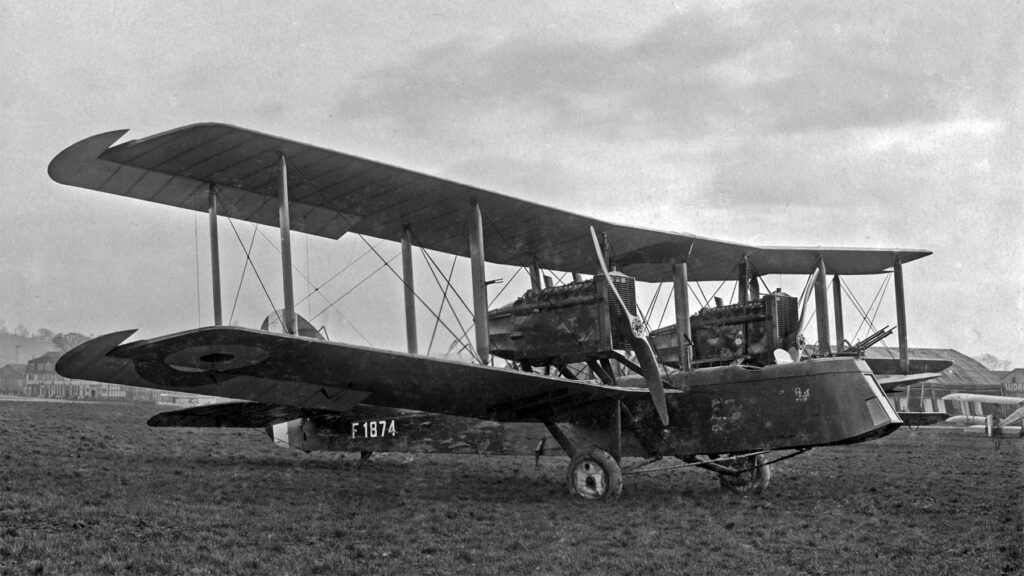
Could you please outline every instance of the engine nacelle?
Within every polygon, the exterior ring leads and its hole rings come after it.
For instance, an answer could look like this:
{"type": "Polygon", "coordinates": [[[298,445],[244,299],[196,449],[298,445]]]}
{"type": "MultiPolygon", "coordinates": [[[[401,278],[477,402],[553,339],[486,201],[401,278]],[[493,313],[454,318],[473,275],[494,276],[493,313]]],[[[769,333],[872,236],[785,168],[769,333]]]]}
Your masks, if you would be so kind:
{"type": "MultiPolygon", "coordinates": [[[[774,363],[773,351],[777,349],[785,350],[793,345],[796,334],[799,312],[796,298],[781,292],[774,292],[752,302],[704,309],[691,317],[692,350],[694,366],[704,366],[725,364],[738,360],[742,360],[764,365],[774,363]]],[[[674,325],[653,331],[651,337],[664,363],[679,366],[678,341],[674,325]]]]}
{"type": "MultiPolygon", "coordinates": [[[[621,310],[604,277],[597,276],[589,280],[543,289],[531,289],[512,304],[488,312],[491,353],[501,358],[536,365],[561,365],[598,358],[608,358],[613,350],[630,350],[627,335],[622,333],[621,310]]],[[[612,281],[632,314],[636,314],[635,280],[618,272],[611,272],[612,281]]]]}

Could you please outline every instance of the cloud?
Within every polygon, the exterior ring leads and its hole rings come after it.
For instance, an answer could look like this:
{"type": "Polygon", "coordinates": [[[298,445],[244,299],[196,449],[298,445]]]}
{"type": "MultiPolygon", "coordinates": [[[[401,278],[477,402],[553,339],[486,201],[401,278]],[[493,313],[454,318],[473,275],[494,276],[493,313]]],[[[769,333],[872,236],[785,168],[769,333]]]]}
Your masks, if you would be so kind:
{"type": "Polygon", "coordinates": [[[722,12],[697,6],[623,45],[529,35],[494,44],[466,36],[422,51],[412,61],[363,74],[356,89],[341,96],[340,110],[397,118],[408,128],[434,134],[472,122],[475,116],[499,110],[515,113],[525,109],[544,117],[550,129],[579,131],[609,137],[692,137],[722,131],[811,131],[941,120],[969,108],[984,113],[1005,108],[1014,91],[1005,85],[1005,66],[1015,66],[1012,10],[995,4],[979,9],[922,6],[864,6],[842,10],[812,2],[796,4],[753,4],[745,10],[722,12]],[[993,54],[1005,54],[1007,62],[992,61],[993,54]]]}
{"type": "Polygon", "coordinates": [[[473,122],[478,116],[505,113],[511,118],[521,115],[542,117],[547,128],[619,137],[660,124],[667,115],[673,118],[672,124],[691,130],[703,122],[701,110],[723,100],[712,85],[711,91],[694,89],[708,73],[700,70],[700,55],[735,53],[741,48],[738,42],[723,42],[713,48],[706,43],[698,22],[688,21],[690,29],[684,32],[665,26],[625,47],[583,40],[566,41],[539,35],[519,36],[492,46],[472,38],[456,39],[419,53],[414,59],[402,65],[385,68],[363,75],[354,89],[342,95],[337,108],[344,114],[369,115],[394,119],[407,129],[426,135],[442,134],[473,122]],[[679,39],[673,47],[672,37],[678,34],[679,39]],[[685,52],[683,59],[673,57],[685,52]]]}
{"type": "MultiPolygon", "coordinates": [[[[1008,170],[1001,156],[1013,136],[1008,120],[1019,92],[1021,42],[1016,33],[1019,9],[1010,4],[960,5],[847,3],[841,6],[806,2],[785,4],[749,3],[723,10],[697,5],[617,43],[528,34],[487,42],[465,35],[418,52],[403,64],[382,67],[360,75],[355,88],[339,95],[338,113],[388,133],[403,133],[419,145],[464,151],[461,159],[440,158],[450,176],[545,203],[589,207],[600,215],[624,198],[641,199],[668,214],[758,211],[761,228],[748,230],[758,236],[797,213],[827,222],[856,213],[863,221],[861,242],[882,243],[922,231],[900,220],[916,210],[933,217],[946,206],[960,206],[965,190],[982,198],[997,196],[1001,175],[1008,170]]],[[[667,228],[699,232],[682,220],[662,216],[667,228]]],[[[825,223],[806,232],[814,237],[831,231],[825,223]]]]}

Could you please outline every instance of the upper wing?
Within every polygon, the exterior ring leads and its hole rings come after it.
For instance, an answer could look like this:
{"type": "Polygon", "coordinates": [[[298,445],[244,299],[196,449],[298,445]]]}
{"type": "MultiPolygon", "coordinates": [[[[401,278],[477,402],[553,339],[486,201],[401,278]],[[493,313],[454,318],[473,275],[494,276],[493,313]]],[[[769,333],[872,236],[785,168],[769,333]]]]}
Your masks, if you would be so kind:
{"type": "Polygon", "coordinates": [[[668,261],[687,259],[693,281],[735,279],[737,263],[745,257],[759,274],[807,274],[823,256],[830,273],[849,275],[878,273],[891,267],[897,258],[905,263],[931,254],[922,250],[815,248],[767,248],[613,224],[369,160],[223,124],[194,124],[143,139],[113,145],[127,130],[113,131],[88,138],[59,153],[49,165],[49,175],[57,182],[200,211],[207,211],[206,192],[211,184],[217,191],[222,215],[268,225],[277,226],[278,158],[287,156],[292,229],[336,239],[348,231],[399,242],[406,228],[411,229],[416,246],[468,257],[465,223],[472,202],[478,202],[485,217],[484,235],[488,262],[521,266],[535,263],[550,269],[591,274],[600,272],[591,252],[580,247],[588,246],[590,226],[608,236],[621,270],[643,281],[668,281],[673,276],[668,261]]]}
{"type": "Polygon", "coordinates": [[[62,356],[55,368],[64,377],[210,395],[300,408],[344,412],[361,403],[462,416],[500,420],[520,420],[562,416],[595,402],[637,394],[649,399],[646,388],[608,386],[590,381],[575,381],[522,372],[233,327],[209,327],[121,345],[134,331],[118,332],[90,340],[62,356]]]}

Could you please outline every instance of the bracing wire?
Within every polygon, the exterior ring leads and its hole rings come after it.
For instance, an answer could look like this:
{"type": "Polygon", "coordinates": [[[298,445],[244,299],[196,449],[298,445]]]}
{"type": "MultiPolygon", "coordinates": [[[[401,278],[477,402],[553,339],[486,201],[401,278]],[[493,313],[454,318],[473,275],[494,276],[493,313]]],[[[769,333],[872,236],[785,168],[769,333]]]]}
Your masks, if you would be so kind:
{"type": "Polygon", "coordinates": [[[710,300],[704,292],[699,280],[695,279],[688,283],[691,285],[689,289],[692,294],[697,298],[698,295],[697,290],[699,292],[699,296],[698,300],[704,308],[710,307],[710,300]],[[697,291],[694,291],[693,285],[696,285],[697,291]],[[703,302],[701,302],[702,298],[703,302]]]}
{"type": "MultiPolygon", "coordinates": [[[[841,280],[841,286],[844,292],[850,299],[858,311],[861,315],[862,319],[854,336],[854,342],[866,322],[870,330],[877,331],[874,321],[880,311],[882,295],[890,280],[891,276],[887,274],[868,307],[866,312],[851,290],[845,282],[841,280]],[[874,308],[874,312],[870,319],[868,316],[871,312],[874,308]]],[[[889,351],[889,347],[882,341],[882,345],[889,351]]],[[[889,355],[892,356],[891,350],[889,355]]]]}
{"type": "MultiPolygon", "coordinates": [[[[445,303],[447,303],[455,318],[460,324],[460,329],[462,328],[461,323],[455,313],[453,306],[447,297],[447,293],[451,286],[450,279],[454,271],[457,261],[457,257],[453,256],[451,268],[448,275],[445,278],[446,284],[443,288],[442,293],[441,312],[443,313],[445,303]]],[[[439,322],[435,321],[431,334],[427,349],[427,354],[429,355],[436,337],[439,322]]],[[[429,268],[436,279],[434,280],[440,284],[437,280],[432,267],[429,268]]],[[[427,262],[432,262],[429,258],[427,262]]]]}
{"type": "MultiPolygon", "coordinates": [[[[442,326],[451,333],[454,337],[458,338],[454,331],[445,323],[440,318],[422,298],[391,265],[390,263],[394,258],[386,261],[370,244],[361,233],[359,236],[383,262],[385,267],[401,282],[403,286],[406,286],[417,300],[424,306],[426,310],[439,319],[442,326]]],[[[477,361],[480,361],[480,357],[476,356],[477,361]]]]}
{"type": "MultiPolygon", "coordinates": [[[[888,274],[869,304],[867,310],[864,310],[862,306],[847,286],[843,286],[841,281],[841,285],[856,307],[862,318],[857,330],[854,335],[855,340],[866,323],[870,330],[875,330],[874,317],[869,318],[876,306],[880,311],[881,299],[881,295],[888,283],[888,274]]],[[[874,315],[877,316],[877,310],[874,315]]]]}
{"type": "MultiPolygon", "coordinates": [[[[308,294],[296,303],[296,306],[312,298],[313,294],[320,294],[325,300],[329,300],[321,291],[323,287],[330,283],[357,263],[364,257],[369,255],[373,252],[367,250],[343,267],[337,272],[325,281],[314,287],[309,294],[308,294]]],[[[378,247],[383,243],[383,239],[375,245],[378,247]]]]}
{"type": "Polygon", "coordinates": [[[666,298],[662,313],[658,323],[659,327],[664,326],[664,319],[666,315],[669,304],[673,299],[671,298],[666,298]]]}
{"type": "MultiPolygon", "coordinates": [[[[414,288],[408,285],[404,278],[391,266],[391,261],[395,258],[389,259],[385,259],[369,241],[361,234],[357,235],[381,261],[386,268],[408,288],[413,295],[426,309],[429,312],[437,318],[442,326],[451,333],[454,337],[459,338],[450,327],[440,319],[440,318],[415,290],[414,288]]],[[[304,174],[301,168],[297,164],[294,168],[294,173],[298,175],[318,193],[325,202],[325,205],[334,208],[339,217],[343,219],[350,227],[355,224],[336,205],[320,188],[312,183],[304,174]]]]}
{"type": "MultiPolygon", "coordinates": [[[[450,310],[453,318],[464,336],[468,334],[468,330],[463,324],[451,301],[447,295],[452,287],[451,280],[457,261],[457,257],[453,256],[451,268],[447,276],[443,272],[438,264],[429,254],[426,250],[421,247],[421,251],[428,264],[428,269],[439,288],[442,288],[442,300],[437,314],[435,314],[435,321],[428,347],[428,355],[436,338],[437,330],[441,323],[441,316],[444,312],[444,307],[446,302],[450,310]],[[439,273],[445,281],[443,287],[441,282],[438,278],[439,273]]],[[[468,309],[461,297],[455,292],[456,295],[462,303],[468,309]]]]}
{"type": "MultiPolygon", "coordinates": [[[[373,253],[369,249],[366,252],[359,254],[359,256],[346,264],[330,278],[318,285],[313,287],[313,289],[294,305],[298,305],[307,300],[313,297],[314,294],[318,294],[329,302],[331,300],[321,291],[324,287],[333,282],[340,276],[346,272],[357,262],[363,258],[373,253]]],[[[382,240],[376,244],[378,247],[385,242],[382,240]]]]}
{"type": "Polygon", "coordinates": [[[375,275],[386,267],[389,267],[391,262],[399,256],[399,254],[397,254],[386,260],[385,261],[381,255],[382,264],[340,296],[329,302],[328,306],[316,315],[309,319],[310,321],[314,320],[325,313],[330,309],[334,308],[337,303],[353,292],[375,275]]]}
{"type": "MultiPolygon", "coordinates": [[[[430,254],[426,250],[421,247],[421,252],[428,263],[430,269],[435,269],[440,272],[441,268],[430,254]]],[[[453,291],[456,297],[466,311],[473,315],[473,310],[471,308],[457,291],[453,291]]],[[[449,275],[446,279],[445,289],[450,288],[451,286],[451,278],[449,275]]],[[[455,264],[457,260],[458,256],[453,256],[452,272],[454,270],[455,264]]],[[[411,234],[415,240],[419,240],[415,233],[410,230],[411,234]]],[[[449,301],[449,305],[452,309],[454,314],[454,305],[453,307],[449,301]]]]}
{"type": "MultiPolygon", "coordinates": [[[[247,268],[251,265],[262,290],[275,314],[278,316],[278,321],[283,322],[264,282],[252,258],[252,250],[255,238],[257,233],[265,239],[276,252],[281,253],[280,247],[267,237],[259,227],[258,222],[254,229],[252,238],[247,248],[242,240],[238,230],[231,218],[227,218],[236,237],[246,256],[246,268],[244,268],[236,296],[236,300],[232,309],[231,318],[233,319],[235,310],[241,290],[247,268]]],[[[307,288],[314,284],[311,278],[310,267],[310,260],[309,241],[307,236],[306,243],[306,271],[301,270],[294,263],[292,266],[292,271],[298,273],[307,283],[307,288]]],[[[318,290],[345,271],[343,270],[329,279],[320,286],[306,295],[303,299],[296,303],[297,306],[306,301],[311,297],[313,293],[320,293],[318,290]]],[[[358,328],[339,311],[338,311],[341,316],[355,331],[364,340],[370,344],[370,340],[360,332],[358,328]]],[[[325,195],[320,194],[328,205],[333,205],[325,195]]],[[[348,222],[348,219],[341,211],[336,212],[348,222]]],[[[319,313],[314,318],[322,314],[334,304],[332,304],[319,313]]],[[[311,302],[307,305],[309,308],[308,314],[312,314],[311,302]]],[[[297,173],[301,175],[301,172],[297,166],[293,166],[297,173]]],[[[327,297],[322,295],[326,301],[327,297]]]]}
{"type": "MultiPolygon", "coordinates": [[[[261,288],[269,303],[271,308],[278,317],[278,321],[283,324],[283,321],[277,313],[277,309],[269,292],[253,261],[252,262],[251,251],[247,250],[245,253],[247,261],[252,268],[261,288]]],[[[228,221],[236,238],[245,251],[245,248],[244,244],[232,218],[227,218],[228,221]]]]}
{"type": "Polygon", "coordinates": [[[513,280],[522,272],[523,272],[524,268],[518,267],[508,281],[505,282],[502,287],[498,292],[489,302],[488,306],[493,306],[498,300],[502,295],[506,289],[510,286],[513,280]]]}
{"type": "Polygon", "coordinates": [[[662,289],[663,283],[658,283],[655,293],[648,307],[647,312],[647,317],[652,317],[654,308],[660,295],[662,289]]]}
{"type": "MultiPolygon", "coordinates": [[[[716,297],[719,292],[725,285],[729,281],[723,280],[716,289],[710,298],[706,299],[706,305],[710,308],[710,303],[712,298],[716,297]]],[[[733,267],[729,274],[735,277],[738,275],[739,263],[737,262],[733,267]]],[[[735,293],[735,285],[733,291],[730,296],[730,301],[732,301],[732,298],[735,293]]],[[[700,290],[703,296],[703,289],[700,290]]]]}
{"type": "MultiPolygon", "coordinates": [[[[240,294],[242,289],[246,274],[250,264],[248,257],[241,273],[235,297],[229,317],[229,324],[233,323],[236,308],[240,298],[240,294]]],[[[247,255],[251,252],[256,236],[256,228],[258,228],[258,223],[253,231],[253,234],[247,250],[243,244],[243,249],[247,255]]]]}

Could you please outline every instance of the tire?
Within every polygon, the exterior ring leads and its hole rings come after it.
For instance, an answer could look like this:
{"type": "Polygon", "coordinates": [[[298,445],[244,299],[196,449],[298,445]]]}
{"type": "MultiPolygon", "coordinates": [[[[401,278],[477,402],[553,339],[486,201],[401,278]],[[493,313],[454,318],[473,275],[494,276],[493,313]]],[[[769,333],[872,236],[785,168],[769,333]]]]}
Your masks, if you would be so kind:
{"type": "Polygon", "coordinates": [[[596,449],[579,453],[571,459],[568,469],[567,480],[569,490],[571,494],[590,500],[598,500],[618,497],[622,489],[622,476],[621,469],[617,462],[605,451],[596,449]]]}

